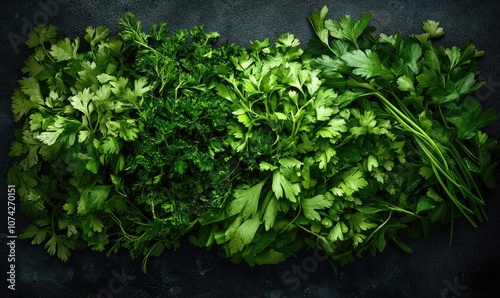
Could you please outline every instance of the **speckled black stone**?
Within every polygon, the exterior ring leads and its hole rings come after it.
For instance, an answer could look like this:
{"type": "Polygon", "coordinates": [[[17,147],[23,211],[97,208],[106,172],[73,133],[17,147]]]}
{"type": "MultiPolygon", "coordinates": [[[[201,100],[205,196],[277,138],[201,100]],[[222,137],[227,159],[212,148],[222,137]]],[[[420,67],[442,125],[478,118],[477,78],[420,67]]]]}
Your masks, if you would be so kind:
{"type": "MultiPolygon", "coordinates": [[[[365,255],[335,274],[327,261],[317,261],[320,257],[312,252],[304,253],[279,265],[250,268],[245,264],[235,265],[218,256],[216,252],[193,247],[185,239],[179,251],[169,252],[160,258],[150,260],[147,274],[141,273],[141,260],[132,261],[125,251],[107,259],[103,254],[87,250],[74,252],[67,264],[47,255],[42,246],[32,246],[29,241],[18,240],[16,249],[17,289],[15,293],[6,289],[7,253],[6,238],[0,238],[0,297],[51,297],[257,297],[446,297],[500,297],[500,257],[498,252],[500,241],[498,235],[500,224],[500,189],[486,191],[488,220],[475,229],[463,220],[456,224],[453,245],[449,247],[449,228],[438,229],[429,240],[407,240],[415,252],[409,255],[391,246],[382,254],[375,256],[365,255]]],[[[34,1],[0,1],[0,219],[0,236],[6,237],[6,193],[5,172],[11,162],[8,152],[15,124],[10,112],[10,97],[21,74],[20,70],[29,53],[24,46],[12,41],[14,37],[22,39],[31,24],[46,20],[60,27],[60,35],[70,37],[83,36],[88,25],[104,25],[112,28],[112,33],[116,34],[116,20],[127,11],[134,12],[146,27],[161,21],[167,22],[171,29],[186,28],[203,24],[209,30],[220,32],[222,40],[248,45],[250,41],[268,37],[273,39],[286,32],[294,33],[304,44],[313,36],[306,17],[312,11],[328,4],[331,17],[349,14],[358,17],[368,10],[373,11],[373,23],[379,32],[392,33],[398,28],[405,34],[419,32],[421,22],[430,19],[440,21],[447,33],[440,42],[444,45],[460,45],[469,40],[486,53],[483,62],[483,72],[479,77],[487,83],[478,93],[481,103],[500,112],[500,2],[494,0],[474,1],[470,0],[420,1],[373,0],[327,1],[304,0],[300,1],[245,1],[241,0],[191,1],[129,0],[105,1],[48,0],[34,1]]],[[[28,223],[18,211],[17,216],[18,230],[28,223]]],[[[500,137],[500,123],[488,131],[495,137],[500,137]]]]}

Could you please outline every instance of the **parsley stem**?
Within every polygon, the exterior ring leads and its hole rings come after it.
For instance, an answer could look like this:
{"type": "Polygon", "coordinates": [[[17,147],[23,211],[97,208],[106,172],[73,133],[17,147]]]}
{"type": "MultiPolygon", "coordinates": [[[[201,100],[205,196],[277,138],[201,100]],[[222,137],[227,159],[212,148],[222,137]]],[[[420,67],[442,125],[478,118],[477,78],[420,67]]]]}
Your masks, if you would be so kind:
{"type": "Polygon", "coordinates": [[[296,223],[294,224],[297,226],[308,233],[309,233],[326,242],[326,241],[325,237],[306,228],[300,224],[296,223]]]}
{"type": "Polygon", "coordinates": [[[386,220],[382,223],[373,231],[370,234],[364,241],[363,243],[369,243],[369,241],[373,236],[376,233],[388,223],[391,218],[392,214],[392,210],[391,210],[386,220]]]}
{"type": "Polygon", "coordinates": [[[460,202],[458,200],[456,197],[448,188],[444,183],[439,173],[436,169],[434,165],[432,165],[432,168],[434,172],[436,177],[440,183],[444,190],[452,201],[458,207],[462,214],[466,217],[473,227],[477,228],[477,225],[473,219],[471,217],[469,213],[474,213],[474,212],[466,207],[460,202]]]}
{"type": "Polygon", "coordinates": [[[56,62],[49,53],[45,47],[43,43],[41,44],[43,51],[44,51],[46,55],[52,63],[56,63],[56,62]]]}
{"type": "Polygon", "coordinates": [[[425,146],[421,146],[422,150],[424,150],[427,155],[431,160],[432,165],[436,167],[448,180],[449,181],[462,191],[463,192],[467,193],[463,195],[468,196],[476,202],[481,204],[483,203],[481,199],[477,198],[467,187],[464,187],[463,183],[458,183],[454,178],[450,176],[451,172],[449,175],[448,171],[444,171],[435,158],[429,151],[425,146]]]}
{"type": "Polygon", "coordinates": [[[479,188],[472,176],[470,172],[465,165],[463,160],[455,147],[456,146],[450,146],[452,154],[454,155],[454,158],[462,171],[469,185],[471,185],[472,184],[474,188],[477,192],[481,201],[482,204],[483,202],[479,189],[479,188]]]}
{"type": "Polygon", "coordinates": [[[407,126],[412,127],[419,132],[419,136],[426,140],[434,149],[437,153],[445,165],[446,170],[449,171],[448,166],[446,160],[443,155],[441,151],[434,142],[422,128],[413,121],[405,114],[396,107],[384,96],[379,92],[374,92],[373,94],[382,100],[383,104],[387,106],[392,113],[399,116],[400,122],[402,124],[406,124],[407,126]]]}
{"type": "MultiPolygon", "coordinates": [[[[416,136],[415,140],[419,146],[419,147],[431,162],[432,169],[442,188],[453,202],[466,217],[470,221],[473,226],[477,226],[469,214],[476,214],[481,221],[482,216],[468,208],[459,201],[455,194],[442,179],[441,174],[467,198],[470,199],[474,209],[478,210],[476,204],[482,205],[483,203],[482,199],[473,194],[469,188],[465,186],[466,184],[462,179],[456,180],[458,177],[450,175],[450,167],[441,150],[425,131],[411,119],[409,118],[411,114],[406,114],[404,113],[396,107],[384,96],[379,91],[369,93],[372,94],[379,98],[396,120],[416,136]],[[430,145],[429,149],[426,144],[430,145]]],[[[456,149],[451,145],[451,151],[455,150],[454,158],[462,172],[465,172],[463,162],[458,160],[456,154],[456,149]]],[[[466,173],[465,179],[470,182],[470,180],[466,173]]],[[[455,173],[459,173],[456,169],[455,173]]],[[[478,187],[474,184],[475,188],[478,187]]]]}
{"type": "Polygon", "coordinates": [[[122,222],[118,219],[114,213],[110,211],[109,214],[113,220],[114,221],[116,222],[122,233],[125,238],[129,241],[133,241],[136,236],[132,236],[130,235],[124,230],[122,222]]]}
{"type": "Polygon", "coordinates": [[[459,145],[464,152],[474,161],[479,164],[480,163],[480,159],[471,152],[469,148],[463,143],[462,142],[458,142],[459,145]]]}

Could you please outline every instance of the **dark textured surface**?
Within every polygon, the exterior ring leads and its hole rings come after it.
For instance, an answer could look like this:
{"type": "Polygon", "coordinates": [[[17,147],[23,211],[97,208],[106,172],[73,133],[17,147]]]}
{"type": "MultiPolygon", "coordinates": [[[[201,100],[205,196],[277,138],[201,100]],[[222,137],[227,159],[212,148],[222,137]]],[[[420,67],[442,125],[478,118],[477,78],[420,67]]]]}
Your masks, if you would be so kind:
{"type": "MultiPolygon", "coordinates": [[[[368,255],[347,266],[336,277],[327,261],[317,261],[320,257],[313,252],[305,253],[281,265],[250,268],[244,264],[235,265],[219,257],[215,252],[193,247],[185,241],[179,250],[149,261],[148,274],[141,273],[141,260],[132,261],[125,252],[109,258],[92,251],[75,252],[67,264],[47,255],[42,246],[32,246],[29,241],[17,240],[16,255],[16,293],[21,297],[474,297],[500,297],[500,285],[498,281],[500,266],[498,230],[500,226],[500,189],[486,191],[488,220],[475,229],[463,221],[456,223],[453,246],[449,246],[449,228],[438,231],[428,240],[407,240],[414,252],[411,256],[391,247],[374,258],[368,255]]],[[[193,1],[128,0],[102,1],[43,0],[39,1],[2,1],[0,13],[0,63],[1,67],[0,88],[0,219],[0,297],[12,297],[12,291],[5,289],[7,254],[6,238],[6,196],[5,172],[9,165],[8,151],[15,125],[10,112],[10,96],[21,76],[21,66],[29,54],[22,43],[18,45],[11,39],[24,37],[30,24],[46,19],[60,27],[60,36],[83,36],[85,28],[90,25],[106,25],[116,31],[116,20],[127,11],[133,11],[146,27],[161,21],[167,22],[172,29],[204,24],[208,30],[220,32],[223,40],[248,45],[250,40],[276,37],[285,32],[292,32],[305,44],[312,35],[306,16],[313,10],[328,4],[331,17],[349,14],[358,17],[368,10],[373,12],[373,22],[379,32],[393,33],[398,27],[405,34],[418,32],[421,22],[430,19],[440,21],[447,33],[441,42],[446,45],[460,45],[469,39],[486,54],[483,63],[483,72],[479,78],[487,83],[476,93],[484,106],[500,111],[500,34],[499,30],[500,6],[497,1],[394,1],[312,1],[259,1],[245,2],[241,0],[193,1]]],[[[16,216],[18,230],[26,223],[19,211],[16,216]]],[[[500,124],[489,131],[494,137],[500,137],[500,124]]]]}

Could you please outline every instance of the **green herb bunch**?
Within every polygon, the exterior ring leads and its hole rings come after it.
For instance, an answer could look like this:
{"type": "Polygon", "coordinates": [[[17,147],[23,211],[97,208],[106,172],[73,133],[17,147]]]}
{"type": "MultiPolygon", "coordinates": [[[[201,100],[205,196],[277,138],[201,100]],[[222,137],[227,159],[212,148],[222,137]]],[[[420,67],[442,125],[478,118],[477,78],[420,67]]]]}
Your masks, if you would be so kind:
{"type": "Polygon", "coordinates": [[[462,215],[474,226],[486,218],[482,194],[485,187],[495,187],[494,172],[498,164],[499,144],[484,131],[498,120],[495,111],[483,109],[473,94],[483,84],[475,79],[480,71],[479,58],[484,54],[471,44],[448,48],[432,43],[445,33],[436,21],[424,21],[422,33],[405,37],[401,34],[374,36],[370,12],[358,20],[345,15],[338,20],[327,19],[327,7],[308,16],[316,37],[303,48],[293,33],[282,34],[272,45],[269,39],[252,42],[248,48],[228,43],[217,44],[218,35],[199,26],[170,33],[165,22],[152,26],[147,33],[132,13],[118,20],[119,38],[109,38],[106,27],[88,27],[82,48],[79,39],[56,39],[57,27],[50,25],[37,26],[26,42],[33,51],[22,70],[25,75],[12,98],[12,111],[20,125],[10,153],[14,163],[8,174],[8,183],[18,186],[21,206],[31,223],[20,236],[38,244],[44,243],[47,250],[66,262],[72,249],[86,248],[113,253],[124,247],[133,257],[144,256],[143,270],[150,255],[158,256],[167,248],[178,248],[184,234],[197,246],[217,248],[223,256],[252,265],[278,263],[304,249],[320,247],[327,252],[334,268],[352,261],[363,252],[381,253],[391,241],[407,252],[411,252],[402,237],[428,237],[435,227],[452,223],[462,215]]]}
{"type": "Polygon", "coordinates": [[[21,233],[21,238],[32,238],[33,245],[45,242],[45,247],[50,254],[56,254],[62,260],[67,261],[71,250],[87,247],[102,252],[122,234],[119,225],[119,219],[136,213],[136,207],[131,203],[121,178],[125,169],[125,161],[129,152],[126,148],[136,139],[143,129],[144,124],[139,118],[137,107],[143,95],[149,88],[145,79],[133,80],[123,73],[124,57],[122,40],[108,38],[108,29],[104,27],[89,27],[84,38],[90,48],[87,52],[80,48],[80,39],[56,39],[57,27],[43,25],[36,28],[29,36],[27,44],[34,52],[26,61],[23,71],[25,77],[19,81],[20,85],[12,97],[12,108],[15,120],[21,123],[21,128],[16,131],[16,138],[11,147],[10,155],[15,163],[8,173],[8,182],[18,186],[21,210],[29,217],[31,224],[21,233]]]}
{"type": "Polygon", "coordinates": [[[355,92],[340,93],[333,89],[323,86],[319,70],[311,67],[310,59],[299,46],[299,42],[291,33],[279,37],[273,47],[268,40],[254,42],[248,52],[233,59],[237,72],[226,77],[228,83],[216,85],[220,95],[232,103],[234,119],[229,123],[229,130],[233,137],[233,147],[243,168],[225,219],[204,217],[200,221],[203,226],[199,231],[199,239],[192,237],[193,243],[210,246],[215,242],[223,247],[225,255],[236,261],[244,259],[250,264],[278,263],[303,248],[320,246],[327,250],[338,263],[345,264],[352,256],[366,248],[384,250],[386,238],[392,238],[404,248],[409,249],[399,240],[396,232],[407,226],[399,221],[401,217],[409,221],[418,217],[415,213],[416,200],[411,197],[417,185],[399,177],[408,170],[418,174],[405,160],[411,152],[405,145],[405,140],[393,119],[382,112],[380,106],[365,99],[352,103],[359,94],[355,92]]]}
{"type": "MultiPolygon", "coordinates": [[[[493,110],[484,111],[472,93],[483,85],[474,78],[480,71],[478,59],[484,54],[469,43],[460,48],[455,46],[451,48],[437,47],[431,42],[445,33],[437,22],[429,20],[423,23],[423,33],[404,38],[400,32],[390,36],[383,34],[377,39],[368,27],[371,16],[368,12],[359,20],[354,20],[347,16],[335,21],[325,19],[328,10],[325,6],[321,11],[314,12],[309,18],[323,48],[316,48],[315,66],[322,70],[322,78],[344,84],[342,88],[347,92],[358,92],[360,98],[367,98],[380,104],[383,112],[396,120],[412,146],[423,184],[427,188],[432,188],[450,204],[442,213],[457,211],[466,217],[474,227],[485,218],[481,189],[485,186],[494,186],[493,172],[499,161],[492,158],[497,141],[490,139],[482,129],[497,122],[497,115],[493,110]]],[[[441,200],[422,199],[422,204],[432,211],[441,200]]]]}
{"type": "Polygon", "coordinates": [[[190,30],[182,29],[176,31],[170,36],[165,22],[157,24],[150,29],[148,34],[144,33],[141,25],[131,13],[119,20],[120,35],[128,49],[126,54],[131,76],[139,79],[146,78],[151,85],[151,89],[140,104],[140,117],[145,128],[133,146],[133,153],[127,160],[127,174],[126,179],[136,203],[142,205],[148,219],[140,229],[145,235],[133,245],[144,245],[143,252],[147,252],[149,240],[163,239],[154,251],[161,251],[162,247],[179,246],[179,237],[192,228],[200,214],[219,214],[223,212],[227,200],[232,194],[232,180],[237,169],[237,161],[232,157],[226,130],[226,125],[230,116],[230,103],[217,95],[215,87],[219,74],[228,72],[232,66],[230,58],[242,52],[243,48],[234,44],[224,43],[218,47],[214,46],[219,34],[206,32],[203,27],[195,27],[190,30]]]}
{"type": "Polygon", "coordinates": [[[384,34],[377,40],[368,26],[371,16],[368,12],[359,21],[346,16],[337,21],[326,20],[327,7],[308,18],[319,38],[311,42],[304,55],[292,35],[285,35],[278,39],[274,47],[268,47],[268,40],[253,43],[247,55],[233,59],[239,73],[226,78],[229,84],[218,86],[220,95],[233,103],[233,112],[237,117],[229,127],[236,141],[233,147],[245,158],[254,157],[245,168],[250,176],[235,192],[226,219],[207,227],[200,231],[203,241],[192,241],[210,246],[214,240],[224,248],[223,254],[238,262],[243,258],[250,264],[278,263],[305,246],[325,248],[333,265],[344,265],[366,250],[374,254],[385,249],[389,240],[408,252],[412,250],[398,238],[403,234],[411,237],[428,236],[435,226],[445,223],[453,223],[458,215],[464,215],[474,227],[485,218],[481,188],[495,186],[492,174],[498,163],[493,155],[498,151],[497,141],[489,138],[482,129],[496,122],[495,111],[484,111],[472,95],[482,84],[474,80],[479,71],[477,58],[483,55],[468,43],[462,49],[434,47],[431,41],[444,33],[435,21],[426,21],[423,26],[424,33],[403,38],[401,32],[391,37],[384,34]]]}

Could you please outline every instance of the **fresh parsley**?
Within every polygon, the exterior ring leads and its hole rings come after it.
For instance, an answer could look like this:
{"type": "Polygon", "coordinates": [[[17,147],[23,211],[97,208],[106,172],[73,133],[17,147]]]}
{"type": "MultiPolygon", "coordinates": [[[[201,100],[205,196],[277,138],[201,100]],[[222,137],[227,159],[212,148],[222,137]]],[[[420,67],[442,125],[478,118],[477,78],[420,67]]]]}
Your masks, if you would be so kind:
{"type": "Polygon", "coordinates": [[[27,44],[33,51],[22,70],[24,75],[12,97],[13,116],[20,125],[9,153],[15,162],[8,174],[8,183],[18,186],[22,211],[31,221],[20,237],[45,246],[46,250],[66,262],[72,250],[86,248],[113,253],[124,247],[133,257],[144,256],[143,270],[149,256],[158,256],[166,249],[179,248],[181,237],[187,235],[194,245],[217,249],[225,257],[253,265],[279,263],[303,249],[320,247],[326,251],[334,268],[347,264],[365,251],[382,252],[390,242],[411,253],[402,237],[428,237],[436,226],[453,223],[462,215],[474,226],[486,218],[482,189],[495,186],[493,174],[498,164],[499,144],[485,133],[487,127],[497,122],[497,112],[484,110],[473,94],[483,84],[477,80],[482,53],[469,43],[459,47],[436,46],[433,40],[445,34],[439,23],[430,20],[423,23],[423,33],[403,37],[402,33],[374,35],[369,12],[357,19],[345,15],[337,20],[328,19],[326,6],[308,17],[316,36],[304,48],[292,33],[283,34],[272,43],[269,39],[254,42],[248,47],[223,42],[216,44],[220,34],[207,31],[201,26],[169,32],[166,23],[157,23],[147,31],[130,12],[118,21],[119,37],[109,39],[106,27],[89,27],[81,43],[80,39],[57,39],[57,26],[39,25],[30,33],[27,44]]]}

